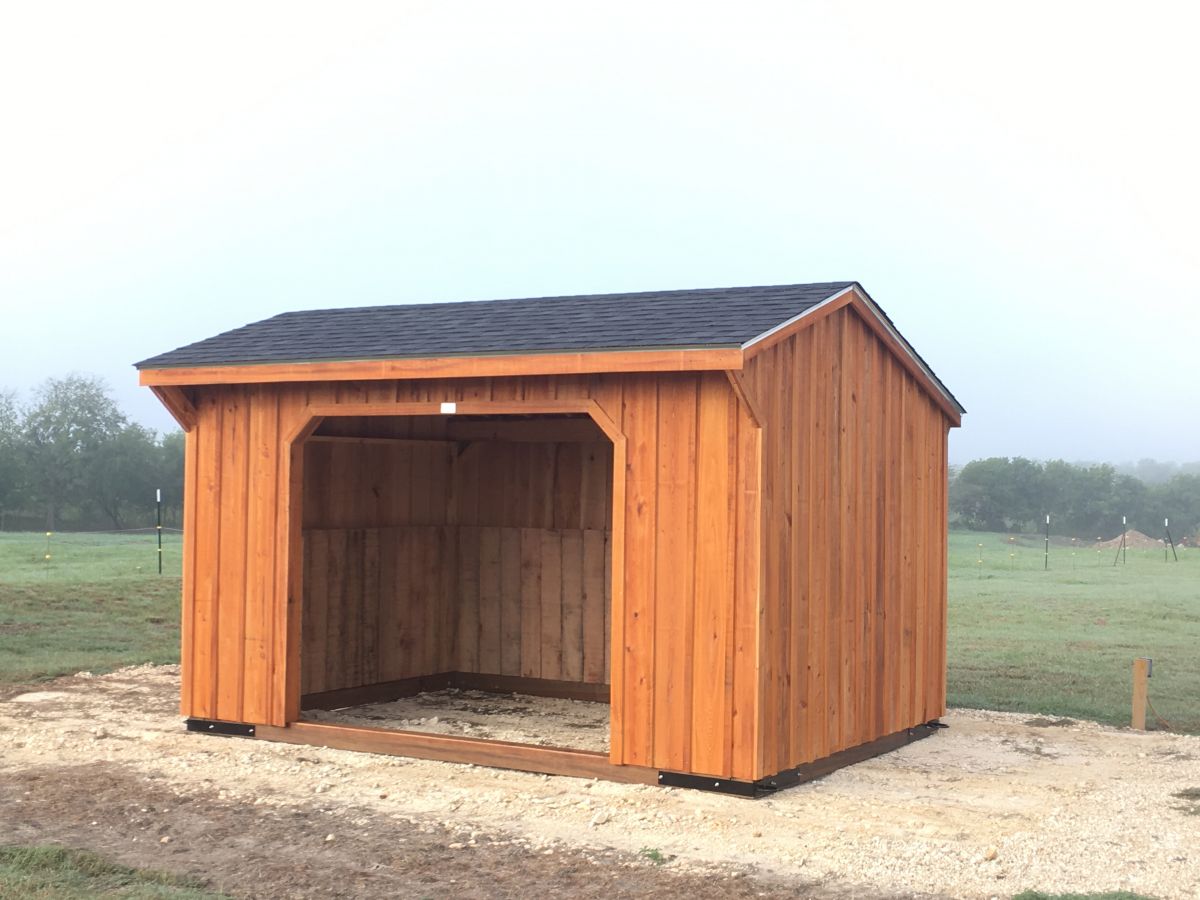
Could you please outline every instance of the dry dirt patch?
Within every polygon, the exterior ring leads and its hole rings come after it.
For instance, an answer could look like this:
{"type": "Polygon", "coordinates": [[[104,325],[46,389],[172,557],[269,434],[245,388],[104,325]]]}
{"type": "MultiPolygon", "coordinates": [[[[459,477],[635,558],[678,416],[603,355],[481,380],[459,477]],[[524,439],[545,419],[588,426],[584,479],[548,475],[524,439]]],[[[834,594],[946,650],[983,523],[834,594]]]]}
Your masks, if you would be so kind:
{"type": "Polygon", "coordinates": [[[514,694],[500,695],[468,690],[448,689],[422,693],[388,702],[375,703],[333,710],[306,710],[303,718],[316,721],[385,728],[605,752],[609,749],[609,705],[604,703],[514,694]]]}
{"type": "Polygon", "coordinates": [[[1021,890],[1073,891],[1130,890],[1161,897],[1200,897],[1200,816],[1189,815],[1175,794],[1200,784],[1200,738],[1158,733],[1140,734],[1083,723],[1028,724],[1028,716],[957,710],[945,719],[951,728],[907,748],[758,802],[696,792],[604,783],[184,733],[177,714],[177,669],[141,667],[95,678],[78,676],[38,688],[41,699],[11,697],[0,705],[0,808],[15,810],[22,841],[44,835],[68,844],[97,829],[132,862],[198,872],[249,863],[264,878],[284,878],[278,868],[297,873],[263,896],[327,896],[330,884],[358,896],[429,891],[456,893],[501,896],[539,885],[544,893],[633,892],[741,896],[1008,896],[1021,890]],[[657,867],[637,854],[652,847],[671,862],[657,867]]]}

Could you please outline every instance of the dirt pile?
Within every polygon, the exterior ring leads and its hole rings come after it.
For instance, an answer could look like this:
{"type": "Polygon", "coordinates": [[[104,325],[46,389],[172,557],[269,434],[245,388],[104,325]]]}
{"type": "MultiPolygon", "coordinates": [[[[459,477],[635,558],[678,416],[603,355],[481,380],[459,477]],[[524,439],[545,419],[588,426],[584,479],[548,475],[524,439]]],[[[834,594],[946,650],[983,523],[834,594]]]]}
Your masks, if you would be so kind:
{"type": "MultiPolygon", "coordinates": [[[[1159,549],[1163,546],[1164,540],[1152,538],[1135,529],[1125,533],[1125,546],[1129,549],[1159,549]]],[[[1121,546],[1122,539],[1119,534],[1113,539],[1095,544],[1096,549],[1114,549],[1121,546]]]]}

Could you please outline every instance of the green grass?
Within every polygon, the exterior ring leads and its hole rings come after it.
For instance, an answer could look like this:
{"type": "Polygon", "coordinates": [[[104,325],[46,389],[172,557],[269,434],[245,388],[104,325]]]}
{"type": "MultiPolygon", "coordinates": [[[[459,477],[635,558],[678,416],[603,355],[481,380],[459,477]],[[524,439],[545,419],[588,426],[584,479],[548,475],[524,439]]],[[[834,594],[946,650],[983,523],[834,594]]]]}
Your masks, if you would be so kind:
{"type": "Polygon", "coordinates": [[[84,900],[88,898],[134,898],[142,900],[209,900],[227,896],[206,890],[202,882],[161,872],[134,869],[111,863],[94,854],[51,847],[0,847],[0,900],[84,900]]]}
{"type": "Polygon", "coordinates": [[[657,866],[660,866],[675,858],[673,855],[665,855],[657,848],[643,847],[638,851],[638,855],[642,858],[657,866]]]}
{"type": "Polygon", "coordinates": [[[76,535],[58,532],[47,540],[45,534],[5,533],[0,534],[0,684],[41,680],[88,669],[98,673],[129,664],[178,662],[179,648],[180,541],[177,534],[164,537],[164,575],[158,576],[153,535],[76,535]]]}
{"type": "Polygon", "coordinates": [[[1179,550],[1180,562],[1164,563],[1162,550],[1129,550],[1126,564],[1113,567],[1114,551],[1072,546],[1070,541],[1052,540],[1049,571],[1044,570],[1044,545],[1040,537],[1010,539],[1008,535],[957,532],[950,534],[948,703],[954,705],[1091,719],[1113,724],[1128,724],[1131,700],[1131,668],[1134,657],[1147,656],[1155,660],[1149,695],[1154,707],[1178,730],[1200,734],[1200,661],[1195,654],[1200,642],[1200,549],[1179,550]]]}
{"type": "MultiPolygon", "coordinates": [[[[1200,734],[1200,594],[1200,549],[1180,550],[1180,562],[1164,563],[1161,550],[1130,550],[1127,564],[1113,567],[1113,553],[1054,541],[1049,572],[1043,569],[1043,544],[1036,536],[1009,541],[1008,535],[957,532],[950,535],[949,701],[951,705],[999,709],[1127,724],[1130,706],[1130,670],[1133,658],[1146,655],[1156,660],[1149,694],[1154,707],[1177,729],[1200,734]]],[[[27,682],[85,670],[100,672],[128,664],[178,662],[180,541],[177,534],[165,539],[165,575],[157,576],[152,535],[53,535],[47,552],[44,534],[0,534],[0,683],[27,682]]]]}

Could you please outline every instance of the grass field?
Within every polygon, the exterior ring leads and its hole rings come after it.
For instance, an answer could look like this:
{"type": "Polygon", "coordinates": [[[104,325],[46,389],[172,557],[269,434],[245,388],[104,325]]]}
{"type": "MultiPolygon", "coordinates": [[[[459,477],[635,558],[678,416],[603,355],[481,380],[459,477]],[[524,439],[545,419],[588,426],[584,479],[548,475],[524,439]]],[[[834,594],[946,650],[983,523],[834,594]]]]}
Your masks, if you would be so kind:
{"type": "Polygon", "coordinates": [[[179,655],[180,536],[164,536],[164,575],[158,576],[154,535],[53,534],[48,540],[44,534],[0,533],[0,683],[26,682],[84,670],[99,672],[138,662],[177,663],[179,655]]]}
{"type": "Polygon", "coordinates": [[[1129,724],[1132,660],[1141,655],[1155,659],[1149,695],[1155,708],[1178,730],[1200,733],[1200,549],[1179,550],[1179,562],[1165,563],[1162,550],[1130,550],[1125,564],[1113,567],[1114,551],[1072,546],[1070,541],[1052,540],[1049,571],[1044,570],[1044,544],[1042,538],[958,532],[950,534],[948,700],[955,705],[1078,717],[1116,724],[1129,724]]]}
{"type": "Polygon", "coordinates": [[[198,881],[161,872],[134,869],[109,862],[94,854],[55,847],[0,847],[0,900],[7,898],[27,900],[88,900],[101,897],[134,900],[219,900],[227,895],[210,892],[198,881]]]}
{"type": "MultiPolygon", "coordinates": [[[[1113,553],[1052,543],[1050,571],[1045,571],[1041,539],[965,532],[950,535],[949,700],[950,704],[1092,719],[1115,724],[1127,724],[1130,704],[1130,669],[1134,656],[1150,656],[1156,661],[1149,694],[1156,709],[1178,730],[1200,731],[1200,550],[1180,550],[1180,563],[1164,563],[1161,551],[1129,551],[1127,564],[1113,567],[1113,553]]],[[[178,661],[180,543],[177,534],[165,539],[164,576],[156,575],[153,536],[59,535],[50,538],[48,561],[45,535],[0,533],[0,683],[26,682],[82,670],[98,672],[137,662],[165,663],[178,661]]]]}

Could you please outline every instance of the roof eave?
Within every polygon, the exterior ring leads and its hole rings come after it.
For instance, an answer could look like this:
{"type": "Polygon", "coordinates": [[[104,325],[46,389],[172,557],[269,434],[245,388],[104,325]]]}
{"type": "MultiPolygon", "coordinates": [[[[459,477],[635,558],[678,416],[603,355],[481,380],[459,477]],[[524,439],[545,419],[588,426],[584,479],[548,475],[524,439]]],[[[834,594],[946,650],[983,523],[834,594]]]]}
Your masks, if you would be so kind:
{"type": "Polygon", "coordinates": [[[469,356],[377,358],[372,359],[245,363],[212,365],[151,367],[139,364],[139,382],[144,386],[185,386],[231,384],[366,380],[401,380],[422,378],[600,374],[605,373],[734,370],[742,369],[744,353],[741,347],[733,345],[698,347],[496,354],[469,356]]]}

